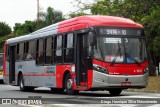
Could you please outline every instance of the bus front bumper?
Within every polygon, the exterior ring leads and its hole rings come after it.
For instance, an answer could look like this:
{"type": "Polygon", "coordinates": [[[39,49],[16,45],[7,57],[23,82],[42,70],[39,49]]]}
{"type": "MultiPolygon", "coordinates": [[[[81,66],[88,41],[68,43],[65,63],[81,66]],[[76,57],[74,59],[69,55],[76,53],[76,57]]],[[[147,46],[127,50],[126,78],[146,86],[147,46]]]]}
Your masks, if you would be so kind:
{"type": "Polygon", "coordinates": [[[147,86],[148,82],[148,73],[146,73],[142,75],[110,75],[102,73],[95,71],[93,71],[93,80],[91,89],[92,88],[114,88],[112,87],[117,88],[143,88],[147,86]]]}

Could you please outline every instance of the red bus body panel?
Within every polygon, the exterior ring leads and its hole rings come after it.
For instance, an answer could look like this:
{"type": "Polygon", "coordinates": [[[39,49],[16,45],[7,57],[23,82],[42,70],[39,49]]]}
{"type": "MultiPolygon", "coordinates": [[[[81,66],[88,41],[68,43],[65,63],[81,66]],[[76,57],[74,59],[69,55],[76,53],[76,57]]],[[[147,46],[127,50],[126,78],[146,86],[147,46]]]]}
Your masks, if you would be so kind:
{"type": "Polygon", "coordinates": [[[143,28],[143,26],[139,25],[141,24],[136,23],[131,20],[124,18],[109,16],[81,16],[76,18],[75,18],[60,22],[58,25],[58,33],[68,32],[71,31],[83,29],[91,26],[101,26],[116,27],[122,27],[137,28],[143,28]]]}
{"type": "Polygon", "coordinates": [[[97,60],[93,60],[93,63],[101,66],[105,68],[107,68],[108,72],[108,74],[113,75],[140,75],[144,74],[144,68],[148,65],[148,61],[146,61],[140,64],[141,65],[133,64],[116,64],[110,65],[112,64],[104,62],[97,60]]]}

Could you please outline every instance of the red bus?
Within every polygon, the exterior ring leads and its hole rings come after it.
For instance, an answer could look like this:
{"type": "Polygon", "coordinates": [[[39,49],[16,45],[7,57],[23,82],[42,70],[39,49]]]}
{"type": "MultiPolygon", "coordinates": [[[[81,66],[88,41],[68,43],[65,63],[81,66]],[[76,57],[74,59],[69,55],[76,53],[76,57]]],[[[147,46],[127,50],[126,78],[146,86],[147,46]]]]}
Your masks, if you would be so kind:
{"type": "Polygon", "coordinates": [[[21,91],[29,91],[33,90],[38,87],[46,87],[50,88],[54,92],[61,92],[66,91],[67,94],[75,94],[82,90],[105,90],[109,91],[111,95],[119,95],[122,90],[129,88],[143,88],[147,86],[148,80],[148,64],[146,48],[146,38],[144,34],[143,26],[132,21],[128,19],[118,17],[108,16],[81,16],[75,18],[63,21],[56,24],[51,25],[41,29],[30,34],[6,40],[4,50],[5,54],[4,55],[4,82],[13,85],[19,86],[21,91]]]}

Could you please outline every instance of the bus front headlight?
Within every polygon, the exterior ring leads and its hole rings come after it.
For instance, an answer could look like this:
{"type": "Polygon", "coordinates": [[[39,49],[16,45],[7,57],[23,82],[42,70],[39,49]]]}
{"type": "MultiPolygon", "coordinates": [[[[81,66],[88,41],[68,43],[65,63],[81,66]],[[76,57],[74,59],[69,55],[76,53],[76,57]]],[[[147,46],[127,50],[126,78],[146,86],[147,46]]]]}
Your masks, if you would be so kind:
{"type": "Polygon", "coordinates": [[[107,69],[96,64],[93,64],[93,70],[103,73],[108,74],[108,70],[107,69]]]}

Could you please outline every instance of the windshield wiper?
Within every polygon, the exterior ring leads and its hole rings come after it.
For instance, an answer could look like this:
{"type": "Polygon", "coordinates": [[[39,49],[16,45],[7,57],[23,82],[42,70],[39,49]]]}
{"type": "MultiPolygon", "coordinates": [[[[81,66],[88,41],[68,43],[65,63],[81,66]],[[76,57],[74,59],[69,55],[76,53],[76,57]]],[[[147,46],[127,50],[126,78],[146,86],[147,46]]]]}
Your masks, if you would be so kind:
{"type": "Polygon", "coordinates": [[[133,60],[139,67],[140,65],[140,64],[136,59],[131,56],[126,52],[125,51],[126,56],[127,56],[133,60]]]}
{"type": "Polygon", "coordinates": [[[121,50],[120,45],[118,40],[118,48],[116,54],[113,56],[115,56],[113,60],[110,64],[111,65],[115,64],[115,62],[117,58],[116,56],[118,53],[119,51],[120,57],[121,59],[121,50]]]}

